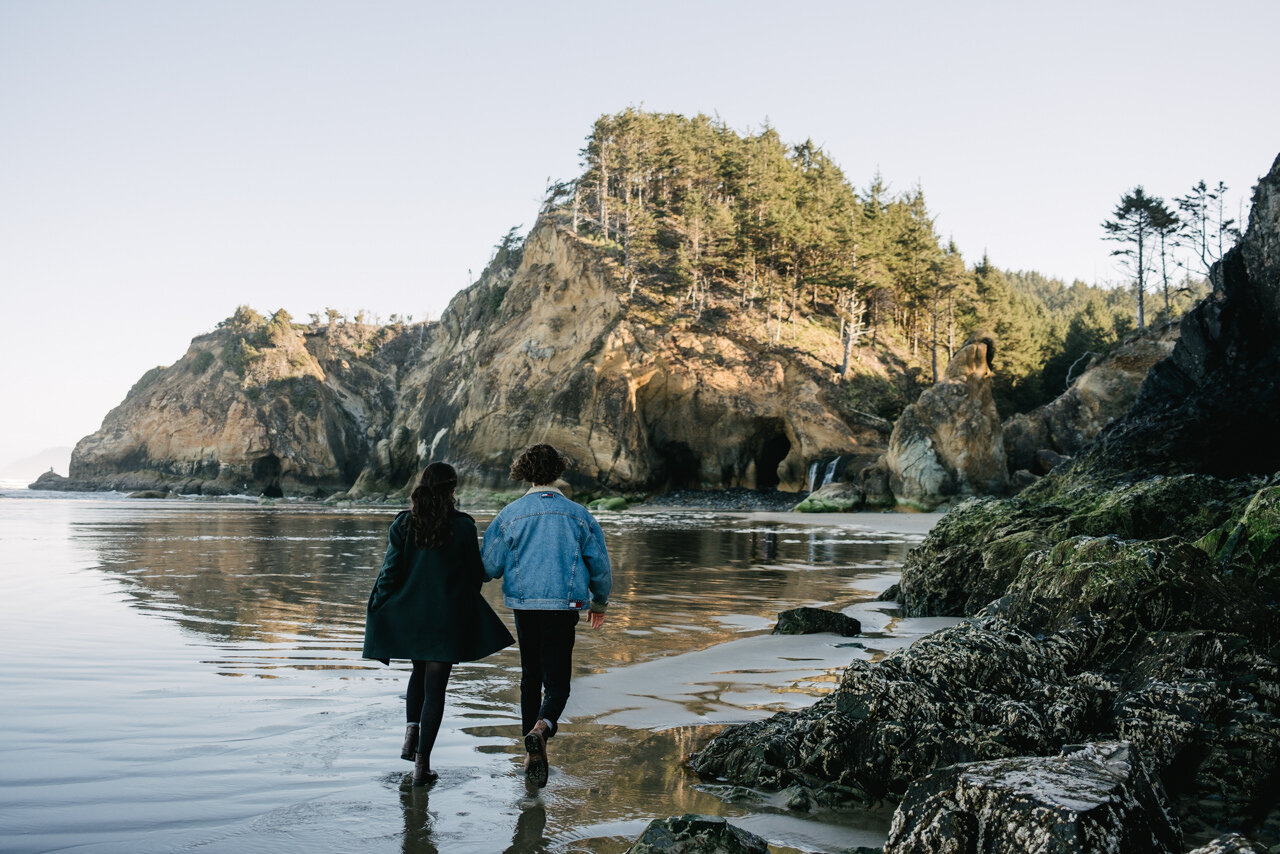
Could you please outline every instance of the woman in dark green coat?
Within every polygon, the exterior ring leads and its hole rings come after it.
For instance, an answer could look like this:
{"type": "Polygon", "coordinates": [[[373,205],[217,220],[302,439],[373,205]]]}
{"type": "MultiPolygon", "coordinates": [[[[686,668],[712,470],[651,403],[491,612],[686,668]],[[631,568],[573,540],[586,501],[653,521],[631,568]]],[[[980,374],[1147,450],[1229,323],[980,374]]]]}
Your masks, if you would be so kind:
{"type": "Polygon", "coordinates": [[[426,785],[438,776],[430,770],[430,754],[442,720],[447,684],[453,663],[480,659],[514,643],[514,639],[479,591],[486,578],[480,556],[475,520],[455,508],[456,471],[445,463],[432,463],[424,469],[412,494],[410,510],[398,514],[390,527],[388,549],[368,602],[363,657],[387,662],[391,659],[411,659],[413,667],[406,696],[407,727],[401,756],[415,762],[413,784],[426,785]]]}

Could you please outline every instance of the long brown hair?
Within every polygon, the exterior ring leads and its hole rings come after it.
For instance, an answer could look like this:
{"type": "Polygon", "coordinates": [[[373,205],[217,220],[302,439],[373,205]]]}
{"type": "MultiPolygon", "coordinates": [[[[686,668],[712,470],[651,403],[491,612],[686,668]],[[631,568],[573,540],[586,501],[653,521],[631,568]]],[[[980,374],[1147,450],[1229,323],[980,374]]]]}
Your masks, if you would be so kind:
{"type": "Polygon", "coordinates": [[[430,547],[443,547],[450,540],[451,519],[455,506],[454,492],[457,484],[457,474],[454,468],[446,463],[437,462],[430,464],[423,470],[411,496],[410,524],[415,543],[421,548],[430,547]]]}

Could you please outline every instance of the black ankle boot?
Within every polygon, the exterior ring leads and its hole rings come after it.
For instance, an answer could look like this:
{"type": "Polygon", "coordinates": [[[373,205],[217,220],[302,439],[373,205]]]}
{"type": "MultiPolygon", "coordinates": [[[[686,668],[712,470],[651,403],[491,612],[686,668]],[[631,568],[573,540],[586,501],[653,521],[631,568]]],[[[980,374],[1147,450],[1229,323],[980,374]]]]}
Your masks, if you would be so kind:
{"type": "Polygon", "coordinates": [[[434,783],[439,776],[429,768],[429,756],[419,753],[415,757],[415,763],[412,778],[412,782],[414,786],[425,786],[434,783]]]}
{"type": "Polygon", "coordinates": [[[418,746],[420,727],[418,723],[409,723],[406,727],[405,737],[402,747],[401,758],[408,761],[415,761],[415,756],[418,746]]]}

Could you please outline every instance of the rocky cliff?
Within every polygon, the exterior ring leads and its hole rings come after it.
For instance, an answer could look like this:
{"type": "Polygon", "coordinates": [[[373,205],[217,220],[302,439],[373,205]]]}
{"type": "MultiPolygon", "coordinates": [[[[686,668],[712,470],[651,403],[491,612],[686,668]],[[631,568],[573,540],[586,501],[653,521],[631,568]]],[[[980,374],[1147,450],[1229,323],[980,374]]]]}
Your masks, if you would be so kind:
{"type": "Polygon", "coordinates": [[[379,492],[402,485],[430,457],[453,459],[480,481],[503,484],[512,454],[531,442],[547,441],[563,449],[576,464],[566,477],[578,483],[620,489],[652,487],[803,489],[811,461],[884,444],[888,424],[847,408],[829,370],[811,354],[768,346],[732,324],[732,315],[714,315],[720,320],[671,319],[676,312],[657,295],[623,288],[616,271],[592,246],[547,218],[532,230],[517,268],[491,267],[477,284],[458,296],[444,314],[431,346],[404,379],[393,429],[401,437],[362,474],[359,488],[379,492]]]}
{"type": "Polygon", "coordinates": [[[1279,157],[1257,187],[1247,233],[1213,270],[1214,293],[1184,318],[1172,355],[1152,367],[1131,410],[1105,427],[1087,449],[1014,498],[973,498],[952,510],[908,559],[897,595],[905,614],[966,616],[966,620],[874,663],[854,662],[835,691],[810,708],[727,730],[691,759],[698,772],[747,786],[806,788],[813,802],[903,800],[886,852],[980,849],[984,839],[1037,839],[1045,834],[1045,816],[1066,808],[1077,831],[1091,805],[1117,809],[1084,834],[1034,848],[1049,851],[1107,851],[1105,827],[1147,827],[1140,850],[1174,851],[1184,838],[1209,838],[1225,830],[1243,831],[1269,844],[1280,842],[1280,579],[1280,453],[1274,440],[1280,423],[1280,170],[1279,157]],[[1110,761],[1076,763],[1068,756],[1124,756],[1124,766],[1098,773],[1110,761]],[[1051,778],[1062,783],[1056,790],[1027,782],[1051,778]]]}
{"type": "Polygon", "coordinates": [[[458,295],[436,323],[415,327],[301,326],[240,313],[209,335],[198,337],[180,362],[147,374],[95,432],[77,445],[66,487],[321,495],[348,491],[357,497],[399,493],[431,459],[449,459],[476,485],[505,485],[510,459],[530,442],[551,441],[574,460],[568,479],[591,489],[728,488],[802,490],[812,462],[842,454],[879,452],[888,438],[888,423],[850,408],[827,363],[809,351],[770,344],[732,310],[689,312],[660,292],[627,288],[605,253],[548,216],[535,225],[520,253],[502,253],[474,285],[458,295]]]}
{"type": "Polygon", "coordinates": [[[170,367],[152,369],[135,384],[122,403],[107,415],[100,430],[78,442],[72,455],[68,479],[41,484],[61,488],[138,490],[164,488],[183,493],[324,494],[345,490],[369,461],[376,437],[386,433],[396,399],[397,375],[427,331],[419,327],[374,327],[361,324],[296,325],[281,311],[269,321],[244,307],[213,332],[195,338],[186,354],[170,367]]]}

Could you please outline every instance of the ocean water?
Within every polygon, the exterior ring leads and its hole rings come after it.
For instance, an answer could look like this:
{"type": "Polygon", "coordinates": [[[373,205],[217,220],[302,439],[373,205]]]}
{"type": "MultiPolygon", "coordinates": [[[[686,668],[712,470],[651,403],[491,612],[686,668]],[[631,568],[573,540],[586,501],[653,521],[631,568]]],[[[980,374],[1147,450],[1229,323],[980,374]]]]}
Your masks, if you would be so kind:
{"type": "MultiPolygon", "coordinates": [[[[874,658],[944,624],[935,620],[902,620],[873,597],[888,585],[932,518],[861,515],[813,519],[668,511],[601,514],[616,573],[608,620],[601,630],[578,629],[573,690],[561,734],[549,744],[552,776],[545,790],[530,790],[523,781],[517,709],[519,662],[515,648],[454,669],[444,724],[432,759],[441,779],[429,790],[409,785],[410,764],[400,759],[407,662],[385,666],[360,659],[365,601],[380,564],[393,509],[345,509],[243,500],[132,500],[112,495],[67,495],[0,488],[0,850],[103,852],[622,852],[653,818],[692,812],[718,814],[769,839],[777,851],[831,852],[884,841],[888,811],[791,812],[774,798],[727,802],[715,782],[699,780],[682,761],[725,725],[805,706],[830,689],[853,657],[874,658]],[[842,609],[864,621],[863,638],[771,636],[777,612],[802,604],[842,609]]],[[[495,584],[485,594],[510,624],[495,584]]]]}

